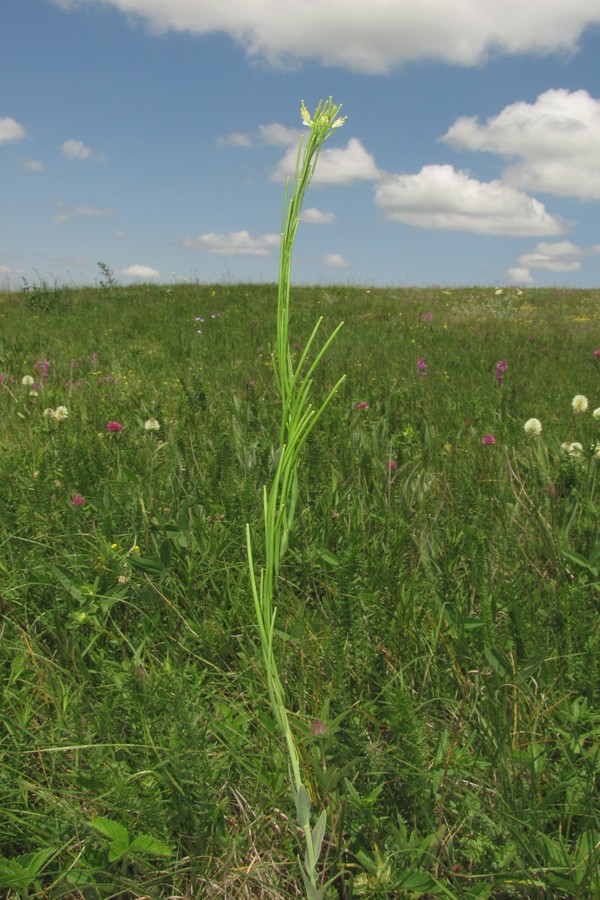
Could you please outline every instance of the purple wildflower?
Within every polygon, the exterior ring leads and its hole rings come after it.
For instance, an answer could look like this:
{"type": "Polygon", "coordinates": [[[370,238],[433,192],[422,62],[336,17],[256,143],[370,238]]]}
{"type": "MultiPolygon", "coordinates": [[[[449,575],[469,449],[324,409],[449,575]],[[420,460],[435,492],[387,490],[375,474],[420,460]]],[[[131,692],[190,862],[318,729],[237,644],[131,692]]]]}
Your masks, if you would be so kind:
{"type": "Polygon", "coordinates": [[[73,495],[71,500],[71,504],[76,507],[82,506],[86,504],[86,498],[78,492],[73,495]]]}
{"type": "Polygon", "coordinates": [[[109,421],[106,426],[107,430],[110,432],[119,432],[123,429],[123,425],[116,421],[109,421]]]}
{"type": "Polygon", "coordinates": [[[499,387],[502,387],[504,379],[504,373],[508,365],[506,360],[502,359],[496,364],[495,376],[499,387]]]}
{"type": "Polygon", "coordinates": [[[420,357],[417,361],[417,367],[420,377],[425,378],[426,376],[428,367],[423,357],[420,357]]]}
{"type": "Polygon", "coordinates": [[[490,445],[498,443],[495,437],[492,433],[487,433],[489,434],[484,435],[481,440],[481,443],[485,445],[490,445]]]}

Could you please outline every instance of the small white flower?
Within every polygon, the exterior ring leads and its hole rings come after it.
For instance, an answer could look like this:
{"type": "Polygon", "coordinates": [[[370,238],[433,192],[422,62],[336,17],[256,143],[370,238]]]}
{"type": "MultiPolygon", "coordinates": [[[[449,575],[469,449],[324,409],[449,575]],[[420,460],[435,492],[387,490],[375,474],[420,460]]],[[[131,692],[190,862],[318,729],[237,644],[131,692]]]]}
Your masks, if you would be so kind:
{"type": "Polygon", "coordinates": [[[345,123],[347,117],[343,116],[345,117],[340,117],[333,122],[331,126],[332,130],[340,127],[345,123]]]}
{"type": "Polygon", "coordinates": [[[34,384],[34,380],[32,376],[30,375],[26,375],[22,378],[21,383],[22,385],[30,387],[34,384]]]}
{"type": "Polygon", "coordinates": [[[530,418],[524,425],[524,430],[528,435],[533,436],[539,436],[542,432],[542,425],[540,421],[536,418],[530,418]]]}
{"type": "Polygon", "coordinates": [[[595,420],[600,420],[600,407],[595,409],[594,408],[592,415],[595,420]]]}
{"type": "Polygon", "coordinates": [[[589,406],[588,398],[583,395],[576,395],[572,401],[572,409],[575,414],[580,414],[586,412],[589,406]]]}
{"type": "Polygon", "coordinates": [[[64,406],[58,406],[54,412],[54,416],[56,420],[61,421],[67,418],[68,414],[68,409],[64,406]]]}
{"type": "Polygon", "coordinates": [[[37,397],[38,395],[38,391],[34,389],[32,389],[31,391],[30,389],[29,395],[33,397],[37,397]]]}
{"type": "Polygon", "coordinates": [[[145,431],[158,431],[160,428],[160,424],[155,417],[151,417],[145,421],[144,425],[145,431]]]}
{"type": "Polygon", "coordinates": [[[55,418],[55,410],[51,408],[47,408],[43,411],[43,415],[45,419],[46,418],[50,419],[55,418]]]}
{"type": "Polygon", "coordinates": [[[303,100],[301,106],[301,115],[304,126],[305,124],[308,128],[313,126],[313,122],[303,100]]]}
{"type": "Polygon", "coordinates": [[[565,442],[561,444],[561,449],[570,457],[575,458],[579,458],[583,452],[583,448],[580,442],[565,442]]]}

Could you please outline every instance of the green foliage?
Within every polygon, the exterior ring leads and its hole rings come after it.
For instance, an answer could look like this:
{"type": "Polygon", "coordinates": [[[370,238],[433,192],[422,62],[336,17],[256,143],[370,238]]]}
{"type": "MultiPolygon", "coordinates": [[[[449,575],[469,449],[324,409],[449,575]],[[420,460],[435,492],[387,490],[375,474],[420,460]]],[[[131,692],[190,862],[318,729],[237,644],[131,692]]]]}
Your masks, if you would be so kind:
{"type": "MultiPolygon", "coordinates": [[[[325,335],[345,323],[312,377],[312,400],[318,409],[345,372],[346,380],[298,455],[296,515],[276,586],[278,661],[303,782],[311,804],[316,852],[326,811],[320,858],[330,897],[594,897],[599,894],[600,655],[597,419],[571,411],[571,398],[582,392],[598,408],[598,292],[386,289],[330,286],[291,289],[290,355],[297,365],[303,340],[321,315],[325,335]],[[540,438],[527,438],[522,424],[534,415],[544,424],[540,438]],[[501,388],[494,374],[499,359],[508,361],[501,388]],[[560,446],[575,441],[583,447],[577,458],[560,446]],[[421,356],[429,366],[424,379],[415,365],[421,356]],[[480,443],[491,432],[497,444],[480,443]]],[[[0,877],[6,897],[300,896],[296,812],[289,795],[286,752],[264,696],[261,656],[248,595],[245,523],[258,535],[263,524],[262,489],[277,471],[282,406],[272,386],[277,285],[189,285],[59,289],[35,309],[27,291],[0,298],[0,877]],[[89,825],[98,818],[120,825],[130,844],[144,834],[170,849],[172,857],[134,851],[109,861],[111,839],[89,825]],[[61,405],[69,411],[63,420],[43,416],[61,405]],[[154,416],[160,429],[143,427],[154,416]]]]}

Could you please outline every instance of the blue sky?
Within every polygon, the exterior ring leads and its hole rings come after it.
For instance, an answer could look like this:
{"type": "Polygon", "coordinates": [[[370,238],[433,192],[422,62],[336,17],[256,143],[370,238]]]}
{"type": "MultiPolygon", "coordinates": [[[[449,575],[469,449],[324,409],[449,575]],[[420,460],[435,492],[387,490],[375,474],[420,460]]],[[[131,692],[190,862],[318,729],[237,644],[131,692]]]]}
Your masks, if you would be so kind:
{"type": "Polygon", "coordinates": [[[40,0],[3,0],[0,21],[0,287],[43,278],[69,284],[93,284],[100,276],[97,261],[106,262],[120,281],[276,281],[283,188],[301,134],[300,101],[312,109],[331,94],[348,118],[323,150],[296,243],[294,281],[375,285],[531,285],[598,286],[600,279],[600,5],[597,0],[358,0],[293,0],[40,0]]]}

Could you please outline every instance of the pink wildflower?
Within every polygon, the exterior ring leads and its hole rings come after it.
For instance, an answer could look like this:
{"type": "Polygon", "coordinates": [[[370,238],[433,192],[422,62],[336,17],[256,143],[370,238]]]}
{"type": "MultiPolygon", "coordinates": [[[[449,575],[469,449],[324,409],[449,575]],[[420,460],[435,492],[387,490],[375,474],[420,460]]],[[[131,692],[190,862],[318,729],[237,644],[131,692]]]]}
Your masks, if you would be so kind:
{"type": "Polygon", "coordinates": [[[600,358],[600,349],[596,349],[594,352],[594,357],[598,358],[599,356],[600,358]]]}
{"type": "Polygon", "coordinates": [[[390,458],[388,462],[388,467],[389,471],[393,471],[397,469],[398,467],[398,463],[392,458],[390,458]]]}
{"type": "Polygon", "coordinates": [[[369,403],[365,401],[361,401],[356,404],[357,409],[368,409],[369,407],[369,403]]]}
{"type": "Polygon", "coordinates": [[[109,421],[106,426],[107,430],[110,432],[119,432],[123,429],[123,425],[116,421],[109,421]]]}
{"type": "Polygon", "coordinates": [[[507,368],[507,364],[506,360],[502,359],[496,364],[496,368],[495,375],[498,384],[501,388],[503,383],[504,377],[504,372],[507,368]]]}
{"type": "Polygon", "coordinates": [[[488,433],[482,437],[481,442],[483,444],[496,444],[497,442],[496,438],[495,437],[492,433],[488,433]]]}
{"type": "Polygon", "coordinates": [[[71,504],[76,507],[82,506],[86,504],[86,498],[78,492],[73,495],[71,500],[71,504]]]}
{"type": "Polygon", "coordinates": [[[427,369],[428,367],[423,357],[420,357],[417,361],[417,367],[420,377],[425,378],[427,373],[427,369]]]}

